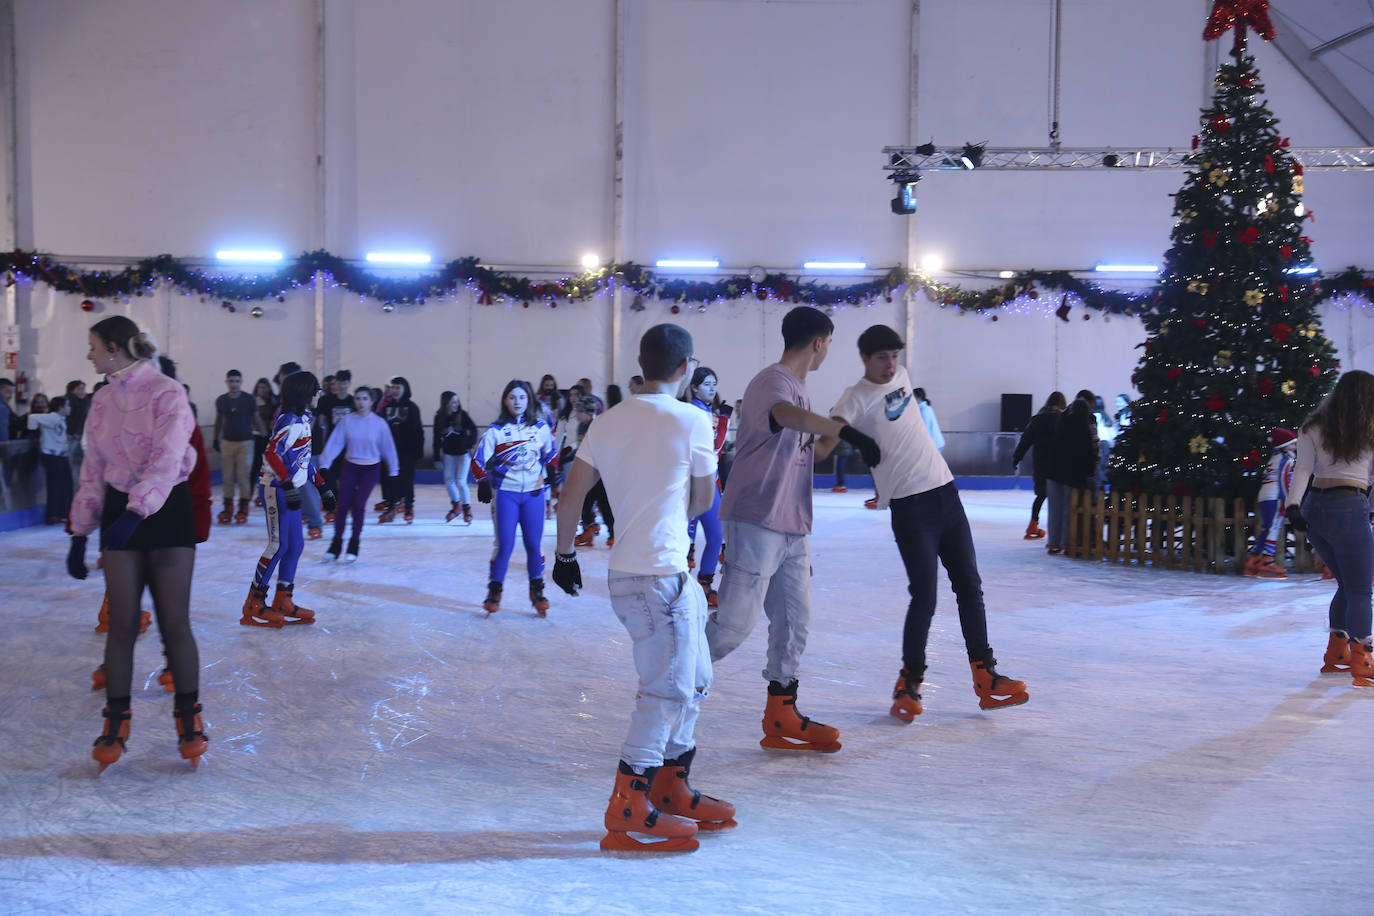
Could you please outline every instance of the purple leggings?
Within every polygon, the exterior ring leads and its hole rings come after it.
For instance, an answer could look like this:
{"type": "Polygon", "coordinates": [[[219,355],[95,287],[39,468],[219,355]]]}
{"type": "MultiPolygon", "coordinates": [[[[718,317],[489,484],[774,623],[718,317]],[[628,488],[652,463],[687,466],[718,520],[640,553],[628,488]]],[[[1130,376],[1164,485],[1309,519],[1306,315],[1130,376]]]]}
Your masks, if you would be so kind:
{"type": "Polygon", "coordinates": [[[339,477],[338,503],[334,521],[334,538],[342,540],[346,519],[351,511],[353,519],[351,538],[354,542],[359,540],[364,523],[368,500],[380,477],[381,464],[360,465],[344,460],[339,477]]]}
{"type": "Polygon", "coordinates": [[[544,487],[531,492],[497,490],[494,495],[493,508],[497,544],[490,565],[490,582],[504,582],[510,557],[513,550],[517,523],[521,529],[527,557],[527,571],[530,579],[541,579],[544,571],[541,544],[544,526],[544,487]]]}

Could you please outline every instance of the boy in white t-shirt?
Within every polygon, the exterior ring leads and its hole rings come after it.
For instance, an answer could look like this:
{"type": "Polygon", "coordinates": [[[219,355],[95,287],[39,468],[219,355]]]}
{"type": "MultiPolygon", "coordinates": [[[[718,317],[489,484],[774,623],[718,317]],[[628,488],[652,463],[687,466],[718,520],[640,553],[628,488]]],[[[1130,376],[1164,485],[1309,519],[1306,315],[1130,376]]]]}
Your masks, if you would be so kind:
{"type": "Polygon", "coordinates": [[[714,500],[717,463],[708,414],[676,398],[679,382],[695,368],[691,335],[677,325],[663,324],[650,328],[641,338],[639,360],[645,379],[642,391],[599,416],[582,440],[560,496],[553,582],[574,596],[582,583],[573,543],[584,496],[601,480],[616,514],[618,534],[609,559],[608,587],[612,608],[631,636],[639,688],[613,791],[604,819],[608,833],[599,845],[606,850],[665,852],[695,850],[697,831],[734,827],[734,805],[694,791],[687,780],[695,753],[694,726],[713,675],[705,633],[707,599],[687,569],[687,520],[709,509],[714,500]],[[629,836],[632,832],[663,838],[649,844],[629,836]]]}
{"type": "Polygon", "coordinates": [[[998,675],[988,642],[985,608],[970,528],[951,473],[922,420],[907,373],[899,360],[905,344],[894,329],[874,324],[857,339],[865,377],[846,390],[830,415],[876,439],[884,459],[873,471],[880,508],[890,508],[893,533],[908,576],[911,599],[904,627],[903,666],[894,688],[891,714],[910,723],[922,710],[920,688],[924,678],[926,645],[937,597],[938,562],[945,566],[957,599],[960,621],[980,708],[989,709],[1022,704],[1028,700],[1025,683],[998,675]]]}

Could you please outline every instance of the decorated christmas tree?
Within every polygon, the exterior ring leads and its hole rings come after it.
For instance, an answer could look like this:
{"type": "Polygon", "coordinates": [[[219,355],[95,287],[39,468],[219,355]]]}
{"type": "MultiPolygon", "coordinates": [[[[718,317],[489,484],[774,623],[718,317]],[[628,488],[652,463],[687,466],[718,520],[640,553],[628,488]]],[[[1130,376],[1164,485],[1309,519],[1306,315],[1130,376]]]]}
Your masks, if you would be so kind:
{"type": "Polygon", "coordinates": [[[1275,426],[1296,429],[1333,384],[1340,368],[1316,311],[1310,247],[1303,225],[1314,216],[1302,206],[1303,172],[1265,103],[1254,60],[1244,49],[1247,24],[1268,40],[1274,33],[1261,0],[1216,0],[1204,37],[1212,40],[1234,26],[1237,36],[1231,55],[1217,71],[1212,105],[1203,111],[1186,181],[1174,198],[1175,223],[1160,282],[1144,319],[1148,337],[1133,380],[1142,397],[1132,405],[1131,425],[1119,432],[1111,458],[1108,481],[1117,492],[1254,498],[1268,453],[1268,436],[1275,426]]]}

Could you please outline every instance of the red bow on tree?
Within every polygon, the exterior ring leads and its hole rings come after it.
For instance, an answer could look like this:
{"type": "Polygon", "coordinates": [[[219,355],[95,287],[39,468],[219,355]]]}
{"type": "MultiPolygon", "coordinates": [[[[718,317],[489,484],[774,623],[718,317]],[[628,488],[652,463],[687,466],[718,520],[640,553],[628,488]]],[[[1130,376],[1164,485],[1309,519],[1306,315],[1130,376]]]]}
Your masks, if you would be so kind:
{"type": "Polygon", "coordinates": [[[1243,49],[1245,28],[1250,27],[1264,39],[1272,41],[1275,37],[1275,31],[1268,13],[1269,0],[1215,0],[1203,34],[1204,40],[1215,40],[1234,27],[1236,31],[1236,49],[1243,49]]]}

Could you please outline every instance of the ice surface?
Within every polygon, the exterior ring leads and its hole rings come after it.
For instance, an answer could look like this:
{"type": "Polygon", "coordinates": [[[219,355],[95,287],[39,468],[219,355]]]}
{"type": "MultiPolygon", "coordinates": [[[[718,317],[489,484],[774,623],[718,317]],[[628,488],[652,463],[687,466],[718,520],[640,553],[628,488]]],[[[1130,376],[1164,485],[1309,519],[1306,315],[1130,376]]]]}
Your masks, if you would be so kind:
{"type": "Polygon", "coordinates": [[[1030,704],[987,713],[977,710],[949,589],[941,586],[922,716],[908,726],[886,715],[899,660],[906,585],[885,514],[862,509],[863,492],[816,495],[814,615],[799,708],[841,730],[845,749],[834,755],[774,754],[759,749],[763,628],[721,664],[700,720],[694,784],[739,806],[739,829],[705,837],[696,854],[633,860],[603,856],[596,845],[635,686],[626,636],[606,602],[604,546],[580,551],[587,591],[574,601],[551,588],[549,619],[536,619],[524,598],[524,557],[516,550],[502,611],[488,619],[481,609],[492,529],[483,506],[473,527],[441,522],[448,504],[440,487],[421,487],[416,524],[367,527],[360,562],[351,568],[320,563],[327,541],[307,542],[296,593],[320,623],[276,631],[238,626],[239,609],[266,532],[258,509],[247,527],[218,527],[198,553],[192,614],[203,660],[202,700],[211,749],[194,773],[176,754],[170,697],[156,685],[161,656],[155,631],[139,639],[129,751],[98,779],[90,753],[103,699],[88,688],[104,639],[93,630],[103,582],[65,576],[65,536],[54,527],[0,534],[5,623],[0,721],[0,912],[9,913],[738,913],[1369,913],[1365,824],[1374,694],[1318,675],[1331,585],[1308,576],[1277,582],[1094,565],[1046,555],[1042,543],[1023,541],[1029,493],[965,492],[987,592],[991,638],[1003,673],[1028,681],[1030,704]]]}

